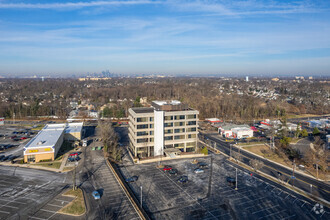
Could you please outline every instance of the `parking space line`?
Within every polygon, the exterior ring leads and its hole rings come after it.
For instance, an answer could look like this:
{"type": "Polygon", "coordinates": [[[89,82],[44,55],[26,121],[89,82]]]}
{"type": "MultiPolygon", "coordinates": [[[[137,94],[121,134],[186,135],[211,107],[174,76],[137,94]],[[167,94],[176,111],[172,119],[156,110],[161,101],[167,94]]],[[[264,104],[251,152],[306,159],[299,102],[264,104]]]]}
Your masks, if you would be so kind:
{"type": "Polygon", "coordinates": [[[45,205],[55,206],[53,207],[58,207],[62,208],[63,206],[56,205],[48,203],[48,204],[45,205]]]}
{"type": "Polygon", "coordinates": [[[5,205],[2,207],[7,207],[16,209],[20,209],[18,207],[14,207],[9,205],[5,205]]]}
{"type": "Polygon", "coordinates": [[[55,213],[57,212],[45,209],[39,209],[42,211],[51,212],[51,213],[55,213]]]}
{"type": "Polygon", "coordinates": [[[297,216],[295,215],[295,214],[282,219],[283,220],[291,218],[297,216]]]}
{"type": "Polygon", "coordinates": [[[1,214],[2,213],[10,214],[10,212],[5,211],[1,211],[0,209],[1,214]]]}
{"type": "Polygon", "coordinates": [[[33,216],[29,216],[29,218],[32,218],[42,220],[46,220],[46,219],[33,216]]]}
{"type": "Polygon", "coordinates": [[[278,214],[284,211],[288,211],[284,209],[283,210],[273,213],[267,215],[260,218],[258,219],[264,219],[271,216],[278,214]]]}
{"type": "Polygon", "coordinates": [[[276,205],[268,208],[262,209],[258,211],[251,213],[254,214],[255,214],[266,210],[274,208],[279,206],[280,205],[276,205]]]}

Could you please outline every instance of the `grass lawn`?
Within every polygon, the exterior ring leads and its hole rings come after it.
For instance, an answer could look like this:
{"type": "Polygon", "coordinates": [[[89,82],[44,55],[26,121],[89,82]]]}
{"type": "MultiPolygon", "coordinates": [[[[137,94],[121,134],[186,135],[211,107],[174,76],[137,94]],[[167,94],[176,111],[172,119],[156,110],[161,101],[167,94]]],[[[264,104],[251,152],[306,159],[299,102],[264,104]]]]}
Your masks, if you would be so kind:
{"type": "Polygon", "coordinates": [[[55,161],[53,162],[44,162],[33,164],[35,166],[40,166],[49,168],[58,169],[60,168],[61,164],[61,162],[57,162],[55,161]]]}
{"type": "Polygon", "coordinates": [[[81,189],[78,189],[74,191],[71,189],[69,190],[62,195],[67,196],[75,197],[75,199],[70,203],[61,209],[59,212],[66,214],[76,215],[80,215],[84,214],[86,210],[85,207],[84,199],[83,194],[81,189]]]}

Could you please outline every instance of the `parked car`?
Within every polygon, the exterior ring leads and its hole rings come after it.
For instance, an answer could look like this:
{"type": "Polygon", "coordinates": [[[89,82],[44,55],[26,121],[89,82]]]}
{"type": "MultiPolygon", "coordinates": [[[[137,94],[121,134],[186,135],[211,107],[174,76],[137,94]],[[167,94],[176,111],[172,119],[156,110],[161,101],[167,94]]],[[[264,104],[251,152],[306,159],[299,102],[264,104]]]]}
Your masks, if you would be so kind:
{"type": "Polygon", "coordinates": [[[208,167],[207,163],[203,162],[198,162],[197,166],[199,167],[197,168],[207,168],[208,167]]]}
{"type": "Polygon", "coordinates": [[[232,184],[236,184],[236,182],[235,178],[231,177],[227,177],[226,179],[228,183],[232,184]]]}
{"type": "Polygon", "coordinates": [[[129,182],[127,183],[132,182],[136,182],[138,180],[138,176],[133,176],[131,177],[126,179],[126,182],[129,182]]]}
{"type": "Polygon", "coordinates": [[[174,168],[173,167],[170,171],[169,169],[169,174],[172,175],[177,175],[178,174],[178,170],[174,168]]]}
{"type": "Polygon", "coordinates": [[[0,161],[3,159],[1,158],[7,157],[5,155],[1,155],[0,157],[0,161]]]}
{"type": "Polygon", "coordinates": [[[195,174],[199,173],[203,173],[205,171],[203,169],[197,168],[194,170],[194,173],[197,173],[195,174]]]}
{"type": "Polygon", "coordinates": [[[166,165],[165,165],[163,169],[163,171],[168,171],[172,170],[172,166],[166,165]]]}
{"type": "Polygon", "coordinates": [[[179,184],[180,183],[187,183],[188,181],[188,176],[184,176],[186,175],[182,176],[178,179],[179,184]]]}
{"type": "Polygon", "coordinates": [[[92,192],[92,196],[93,196],[95,200],[99,200],[100,198],[101,197],[99,192],[95,190],[95,191],[92,192]]]}
{"type": "Polygon", "coordinates": [[[24,140],[28,138],[26,137],[21,137],[20,140],[24,140]]]}

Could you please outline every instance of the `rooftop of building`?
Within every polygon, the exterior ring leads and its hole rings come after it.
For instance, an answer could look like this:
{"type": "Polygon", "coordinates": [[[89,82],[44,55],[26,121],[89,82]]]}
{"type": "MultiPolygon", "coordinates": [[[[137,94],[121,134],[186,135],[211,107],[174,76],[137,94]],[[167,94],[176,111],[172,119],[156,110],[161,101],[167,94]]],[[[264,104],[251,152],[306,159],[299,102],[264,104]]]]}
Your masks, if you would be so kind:
{"type": "Polygon", "coordinates": [[[24,148],[31,148],[50,147],[54,146],[64,131],[66,126],[65,124],[47,124],[39,133],[26,144],[24,148]]]}
{"type": "Polygon", "coordinates": [[[153,101],[151,105],[157,110],[166,111],[179,111],[190,110],[187,104],[181,103],[180,101],[176,100],[171,100],[169,101],[153,101]]]}
{"type": "Polygon", "coordinates": [[[131,108],[134,112],[139,114],[144,113],[152,113],[154,112],[154,108],[152,107],[137,107],[135,108],[131,108]]]}
{"type": "Polygon", "coordinates": [[[80,123],[67,123],[65,129],[65,133],[74,133],[81,132],[83,127],[83,122],[78,122],[80,123]]]}

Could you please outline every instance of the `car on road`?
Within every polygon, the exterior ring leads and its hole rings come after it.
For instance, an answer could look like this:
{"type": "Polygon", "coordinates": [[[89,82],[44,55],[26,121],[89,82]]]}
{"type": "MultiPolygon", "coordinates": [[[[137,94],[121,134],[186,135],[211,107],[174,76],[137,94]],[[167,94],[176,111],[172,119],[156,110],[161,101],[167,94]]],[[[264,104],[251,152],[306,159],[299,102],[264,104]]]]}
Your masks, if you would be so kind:
{"type": "Polygon", "coordinates": [[[138,176],[133,176],[131,177],[126,179],[126,182],[130,183],[131,182],[136,182],[138,180],[138,176]]]}
{"type": "Polygon", "coordinates": [[[164,172],[172,170],[172,166],[166,165],[165,165],[163,169],[163,171],[166,171],[164,172]]]}
{"type": "Polygon", "coordinates": [[[182,183],[187,183],[188,181],[188,176],[182,175],[184,176],[181,176],[178,180],[178,182],[184,184],[182,183]]]}
{"type": "Polygon", "coordinates": [[[198,162],[197,166],[199,167],[197,168],[207,168],[208,166],[208,164],[204,162],[198,162]]]}
{"type": "Polygon", "coordinates": [[[92,196],[93,196],[95,200],[99,200],[101,196],[100,197],[100,193],[96,190],[92,192],[92,196]]]}
{"type": "Polygon", "coordinates": [[[196,168],[194,171],[194,173],[198,174],[199,173],[204,173],[204,170],[199,168],[196,168]]]}
{"type": "Polygon", "coordinates": [[[170,171],[169,169],[169,174],[172,175],[177,175],[178,174],[178,170],[174,168],[173,167],[170,171]]]}

